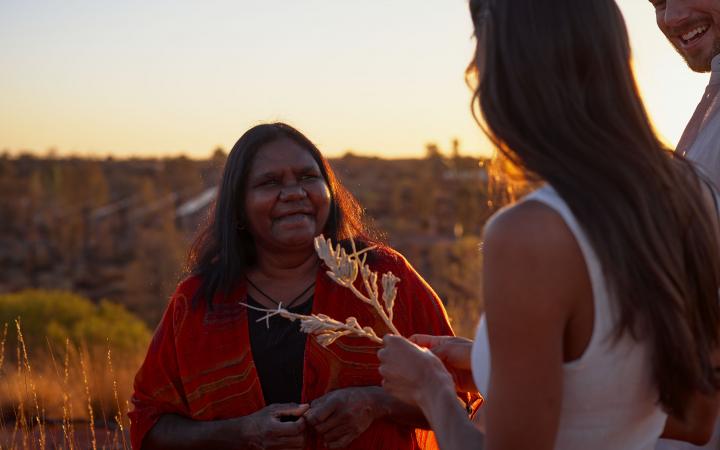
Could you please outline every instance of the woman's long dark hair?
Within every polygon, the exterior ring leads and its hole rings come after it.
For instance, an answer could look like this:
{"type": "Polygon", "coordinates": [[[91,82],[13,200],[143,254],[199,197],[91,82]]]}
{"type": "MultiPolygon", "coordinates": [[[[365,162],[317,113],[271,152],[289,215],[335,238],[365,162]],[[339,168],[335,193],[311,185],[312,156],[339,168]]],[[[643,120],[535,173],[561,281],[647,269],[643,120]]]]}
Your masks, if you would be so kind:
{"type": "Polygon", "coordinates": [[[638,93],[631,65],[630,45],[622,16],[614,0],[469,0],[479,48],[475,56],[479,82],[472,104],[479,103],[486,131],[501,152],[530,175],[550,183],[569,206],[590,239],[604,269],[604,275],[618,304],[619,317],[616,338],[625,333],[650,343],[653,376],[659,390],[661,404],[671,413],[683,415],[690,395],[695,391],[714,392],[718,387],[709,354],[718,345],[720,266],[718,241],[714,221],[705,201],[702,182],[685,159],[668,151],[656,137],[638,93]]]}
{"type": "Polygon", "coordinates": [[[197,305],[200,299],[205,299],[211,308],[216,293],[228,294],[250,266],[255,263],[256,256],[254,243],[245,226],[247,222],[244,207],[247,180],[254,159],[260,147],[280,139],[290,139],[308,151],[317,164],[331,194],[330,214],[322,234],[336,242],[340,242],[352,238],[361,242],[377,242],[378,236],[370,230],[364,220],[363,210],[355,199],[340,182],[326,159],[312,142],[298,130],[284,123],[271,123],[255,126],[241,136],[232,149],[226,162],[216,201],[206,223],[190,248],[186,264],[186,271],[201,278],[201,285],[193,299],[193,305],[197,305]]]}

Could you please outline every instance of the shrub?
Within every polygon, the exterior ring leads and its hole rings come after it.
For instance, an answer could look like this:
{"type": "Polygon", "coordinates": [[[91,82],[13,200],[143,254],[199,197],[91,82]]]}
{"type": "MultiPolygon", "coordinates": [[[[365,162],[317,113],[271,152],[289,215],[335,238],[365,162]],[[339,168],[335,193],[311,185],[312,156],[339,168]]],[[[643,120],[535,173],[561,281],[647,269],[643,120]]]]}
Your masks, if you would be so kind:
{"type": "Polygon", "coordinates": [[[103,435],[115,441],[109,448],[130,448],[126,439],[128,402],[132,389],[132,380],[141,361],[150,338],[150,332],[144,323],[121,306],[105,300],[96,304],[74,293],[55,291],[29,290],[0,296],[0,448],[25,448],[23,442],[40,440],[41,446],[87,448],[85,440],[91,441],[96,448],[95,426],[108,427],[112,431],[103,435]],[[62,420],[62,430],[55,424],[62,420]]]}
{"type": "Polygon", "coordinates": [[[39,353],[47,354],[49,350],[55,351],[65,348],[65,340],[69,339],[75,347],[86,347],[91,351],[105,352],[109,344],[116,356],[135,355],[144,351],[150,339],[150,332],[145,324],[120,305],[104,300],[95,305],[88,299],[70,292],[60,291],[26,290],[16,293],[0,295],[0,326],[7,322],[10,328],[7,336],[6,349],[14,349],[17,345],[14,321],[18,319],[21,325],[26,345],[37,357],[39,353]]]}

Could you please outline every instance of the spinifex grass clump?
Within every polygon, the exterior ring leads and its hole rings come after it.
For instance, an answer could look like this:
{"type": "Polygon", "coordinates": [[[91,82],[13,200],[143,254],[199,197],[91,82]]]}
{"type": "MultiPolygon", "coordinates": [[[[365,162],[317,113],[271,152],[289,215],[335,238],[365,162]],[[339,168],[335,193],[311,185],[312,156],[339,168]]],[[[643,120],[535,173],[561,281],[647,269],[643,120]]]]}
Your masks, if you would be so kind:
{"type": "Polygon", "coordinates": [[[15,320],[14,325],[16,341],[15,357],[10,359],[17,368],[8,366],[4,351],[8,337],[8,323],[0,324],[0,450],[7,450],[56,448],[68,450],[79,449],[131,449],[126,434],[128,422],[127,414],[129,407],[128,402],[121,403],[121,399],[129,397],[133,378],[142,355],[122,354],[121,364],[117,367],[111,356],[111,346],[108,340],[103,361],[100,344],[75,346],[66,338],[63,352],[51,344],[50,338],[45,352],[40,349],[32,349],[27,346],[26,334],[21,327],[20,320],[15,320]]]}
{"type": "MultiPolygon", "coordinates": [[[[381,283],[383,289],[381,305],[378,282],[378,274],[370,269],[366,262],[366,253],[375,247],[369,247],[358,251],[351,238],[352,253],[348,254],[338,243],[333,249],[331,240],[321,235],[314,239],[315,250],[329,269],[326,273],[334,282],[350,290],[357,298],[373,307],[392,334],[400,334],[393,322],[393,311],[397,290],[396,284],[401,280],[391,272],[382,274],[381,283]],[[359,273],[361,277],[363,292],[354,285],[359,273]]],[[[355,317],[349,317],[342,322],[323,314],[302,315],[291,312],[279,305],[277,309],[265,309],[243,304],[249,308],[267,313],[260,320],[264,320],[269,324],[269,318],[277,314],[292,321],[299,320],[301,331],[315,336],[319,344],[327,346],[342,336],[364,337],[381,344],[382,340],[371,327],[360,325],[355,317]]]]}

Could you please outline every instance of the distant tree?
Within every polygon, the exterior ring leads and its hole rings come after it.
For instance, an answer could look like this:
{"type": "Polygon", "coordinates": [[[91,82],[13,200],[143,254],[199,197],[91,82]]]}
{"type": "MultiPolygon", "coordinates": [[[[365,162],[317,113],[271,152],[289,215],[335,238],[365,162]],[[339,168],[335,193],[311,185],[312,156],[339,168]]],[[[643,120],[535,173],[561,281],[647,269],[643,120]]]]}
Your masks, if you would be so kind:
{"type": "Polygon", "coordinates": [[[227,153],[222,147],[218,146],[214,150],[211,157],[212,162],[214,166],[219,168],[224,167],[225,163],[227,159],[227,153]]]}
{"type": "Polygon", "coordinates": [[[455,138],[452,141],[452,152],[451,154],[452,158],[456,159],[460,158],[460,143],[459,139],[455,138]]]}
{"type": "Polygon", "coordinates": [[[58,159],[58,151],[57,147],[53,146],[52,146],[48,148],[47,149],[45,153],[44,158],[48,160],[54,160],[58,159]]]}
{"type": "Polygon", "coordinates": [[[425,155],[426,159],[431,159],[442,158],[442,154],[440,149],[436,143],[428,143],[425,147],[426,152],[425,155]]]}

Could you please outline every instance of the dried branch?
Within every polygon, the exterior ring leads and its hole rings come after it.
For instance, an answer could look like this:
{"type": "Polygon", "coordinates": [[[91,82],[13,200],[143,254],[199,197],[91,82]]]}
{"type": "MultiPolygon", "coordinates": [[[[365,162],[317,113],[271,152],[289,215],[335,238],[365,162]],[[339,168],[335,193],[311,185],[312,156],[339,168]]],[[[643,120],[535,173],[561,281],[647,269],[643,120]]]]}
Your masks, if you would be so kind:
{"type": "Polygon", "coordinates": [[[377,273],[372,271],[365,261],[365,254],[362,258],[359,256],[375,247],[368,247],[358,252],[354,242],[351,238],[352,254],[347,254],[343,247],[338,244],[333,248],[331,240],[321,235],[315,238],[314,244],[319,257],[323,260],[330,270],[326,272],[329,277],[338,284],[351,290],[356,297],[374,308],[392,334],[401,335],[392,321],[394,303],[397,292],[396,284],[401,280],[390,272],[383,274],[382,280],[383,290],[383,300],[385,308],[380,304],[377,280],[377,273]],[[359,272],[366,294],[359,291],[354,284],[359,272]]]}
{"type": "MultiPolygon", "coordinates": [[[[379,296],[378,275],[366,263],[366,253],[376,247],[371,246],[359,251],[356,248],[355,243],[351,238],[352,253],[348,254],[343,247],[338,244],[333,248],[331,240],[321,235],[315,238],[314,245],[317,252],[328,268],[327,275],[336,283],[350,290],[357,298],[373,307],[392,334],[401,335],[393,323],[393,311],[397,290],[397,284],[401,280],[391,272],[384,273],[381,278],[382,291],[382,305],[379,296]],[[354,284],[359,273],[365,293],[361,292],[354,284]]],[[[301,332],[315,335],[320,345],[327,346],[342,336],[357,337],[364,337],[381,344],[382,340],[370,326],[362,327],[355,317],[348,317],[344,323],[323,314],[302,315],[290,312],[279,304],[277,309],[258,308],[244,303],[239,303],[248,308],[266,313],[258,321],[265,321],[269,329],[269,318],[278,315],[292,321],[299,320],[301,332]]]]}
{"type": "Polygon", "coordinates": [[[318,314],[306,315],[293,313],[284,308],[280,304],[276,310],[255,307],[241,302],[240,304],[256,311],[266,312],[265,316],[261,317],[257,321],[265,321],[269,328],[269,319],[276,315],[283,317],[292,321],[300,320],[300,328],[302,332],[315,335],[318,343],[326,347],[342,336],[359,337],[367,338],[377,343],[382,344],[382,339],[380,339],[371,327],[361,327],[355,317],[350,317],[343,323],[323,314],[318,314]]]}

